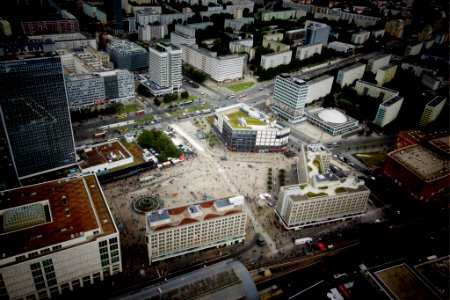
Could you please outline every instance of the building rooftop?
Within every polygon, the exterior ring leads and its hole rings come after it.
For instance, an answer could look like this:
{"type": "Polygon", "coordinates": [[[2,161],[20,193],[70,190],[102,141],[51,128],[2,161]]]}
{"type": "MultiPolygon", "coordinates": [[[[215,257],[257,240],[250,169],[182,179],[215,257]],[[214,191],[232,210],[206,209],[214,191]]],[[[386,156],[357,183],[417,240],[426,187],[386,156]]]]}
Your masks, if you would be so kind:
{"type": "Polygon", "coordinates": [[[81,148],[76,150],[77,156],[80,160],[78,163],[81,169],[86,169],[93,166],[104,164],[109,162],[113,162],[128,158],[132,156],[124,146],[118,141],[109,142],[98,144],[91,148],[81,148]]]}
{"type": "Polygon", "coordinates": [[[116,232],[116,228],[100,186],[94,174],[77,178],[57,180],[0,192],[0,216],[2,220],[2,224],[0,236],[1,252],[0,264],[7,264],[33,257],[55,250],[55,246],[63,246],[68,241],[71,245],[86,242],[104,234],[110,234],[116,232]]]}
{"type": "Polygon", "coordinates": [[[396,67],[398,66],[393,64],[389,64],[387,65],[379,68],[379,70],[385,71],[396,67]]]}
{"type": "Polygon", "coordinates": [[[399,92],[395,90],[390,89],[385,87],[380,86],[374,83],[367,82],[362,80],[357,80],[356,84],[360,83],[362,84],[371,86],[376,88],[379,89],[391,92],[391,93],[395,93],[398,94],[399,92]]]}
{"type": "Polygon", "coordinates": [[[441,96],[438,96],[434,97],[428,104],[427,102],[427,106],[435,107],[441,103],[441,102],[446,101],[446,98],[445,98],[441,96]]]}
{"type": "Polygon", "coordinates": [[[237,261],[227,260],[200,269],[166,281],[160,284],[146,288],[136,293],[131,294],[115,299],[118,300],[133,300],[156,299],[174,299],[183,300],[198,299],[202,300],[211,299],[242,299],[255,300],[259,298],[255,285],[250,274],[243,264],[237,261]]]}
{"type": "Polygon", "coordinates": [[[403,99],[402,97],[396,96],[392,98],[387,100],[386,101],[382,103],[382,106],[386,107],[390,107],[391,106],[399,101],[402,101],[403,99]]]}
{"type": "Polygon", "coordinates": [[[318,113],[319,118],[326,122],[330,123],[341,124],[347,121],[347,117],[344,114],[337,110],[333,109],[324,109],[318,113]]]}
{"type": "Polygon", "coordinates": [[[361,63],[358,63],[354,64],[345,68],[339,70],[340,73],[341,71],[344,72],[350,71],[354,69],[359,68],[362,66],[364,66],[366,65],[361,63]]]}
{"type": "Polygon", "coordinates": [[[225,198],[202,202],[195,204],[154,211],[146,214],[147,228],[153,231],[157,231],[172,228],[183,225],[202,221],[227,215],[244,212],[243,206],[244,200],[244,196],[234,196],[236,197],[225,198]]]}
{"type": "Polygon", "coordinates": [[[412,145],[390,152],[388,155],[393,159],[426,182],[433,181],[444,177],[449,176],[449,164],[448,160],[444,159],[419,145],[412,145]]]}
{"type": "Polygon", "coordinates": [[[118,41],[113,41],[108,44],[108,49],[111,49],[117,52],[147,52],[144,48],[134,43],[130,42],[126,40],[116,40],[118,41]]]}
{"type": "Polygon", "coordinates": [[[242,129],[259,128],[257,126],[261,127],[262,126],[266,129],[272,128],[277,129],[281,128],[281,126],[276,124],[276,120],[255,109],[254,108],[242,103],[238,104],[232,105],[222,108],[216,110],[216,114],[223,116],[224,120],[234,129],[242,129]]]}

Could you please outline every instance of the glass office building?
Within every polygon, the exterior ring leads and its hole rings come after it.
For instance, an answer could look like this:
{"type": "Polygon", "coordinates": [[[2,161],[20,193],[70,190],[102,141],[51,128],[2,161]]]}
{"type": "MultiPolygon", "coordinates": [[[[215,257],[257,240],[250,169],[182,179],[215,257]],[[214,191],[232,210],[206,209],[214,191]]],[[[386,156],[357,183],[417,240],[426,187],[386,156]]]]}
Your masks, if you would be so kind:
{"type": "Polygon", "coordinates": [[[15,170],[18,178],[23,179],[41,173],[65,167],[75,163],[74,139],[72,131],[62,67],[60,57],[41,57],[35,58],[4,61],[0,62],[0,114],[15,170]]]}

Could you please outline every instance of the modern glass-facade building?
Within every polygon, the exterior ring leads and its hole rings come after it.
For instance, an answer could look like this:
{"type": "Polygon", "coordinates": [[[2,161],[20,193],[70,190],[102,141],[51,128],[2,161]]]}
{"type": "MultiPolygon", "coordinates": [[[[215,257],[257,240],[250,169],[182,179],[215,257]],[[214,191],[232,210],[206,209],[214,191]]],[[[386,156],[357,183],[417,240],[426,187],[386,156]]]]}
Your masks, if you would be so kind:
{"type": "Polygon", "coordinates": [[[110,55],[116,69],[126,69],[132,71],[147,71],[149,64],[149,56],[147,51],[142,47],[138,45],[128,41],[124,40],[119,40],[111,42],[107,45],[107,51],[110,55]]]}
{"type": "Polygon", "coordinates": [[[276,77],[273,97],[276,101],[272,108],[281,118],[285,119],[291,123],[298,123],[303,117],[308,91],[308,86],[305,81],[292,77],[288,74],[282,74],[276,77]]]}
{"type": "Polygon", "coordinates": [[[327,44],[331,28],[331,27],[326,24],[318,22],[308,20],[305,24],[306,33],[305,42],[306,45],[310,44],[314,44],[318,43],[327,44]]]}
{"type": "Polygon", "coordinates": [[[0,115],[17,177],[23,179],[41,173],[62,168],[75,163],[74,141],[72,131],[62,67],[60,57],[42,57],[0,62],[0,115]]]}

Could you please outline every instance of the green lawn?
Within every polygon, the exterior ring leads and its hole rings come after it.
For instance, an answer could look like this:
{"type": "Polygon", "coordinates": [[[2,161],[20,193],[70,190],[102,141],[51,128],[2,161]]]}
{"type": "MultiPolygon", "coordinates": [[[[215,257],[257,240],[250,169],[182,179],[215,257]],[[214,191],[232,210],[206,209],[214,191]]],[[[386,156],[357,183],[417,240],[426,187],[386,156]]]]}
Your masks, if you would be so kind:
{"type": "Polygon", "coordinates": [[[182,109],[172,112],[168,113],[172,116],[178,116],[183,114],[184,113],[191,113],[196,111],[200,111],[204,109],[208,109],[212,107],[212,106],[208,104],[203,104],[205,105],[198,105],[191,107],[187,109],[182,109]]]}
{"type": "Polygon", "coordinates": [[[370,167],[379,166],[383,166],[384,163],[386,159],[387,155],[388,152],[386,152],[380,151],[382,152],[378,152],[358,153],[352,155],[367,166],[370,167]]]}
{"type": "Polygon", "coordinates": [[[119,114],[125,114],[130,113],[141,110],[143,109],[139,106],[137,105],[130,105],[128,106],[124,106],[119,110],[119,114]]]}
{"type": "Polygon", "coordinates": [[[228,120],[231,126],[236,127],[240,124],[238,120],[240,118],[244,118],[247,123],[247,125],[251,126],[252,125],[265,125],[265,123],[258,119],[251,117],[246,113],[242,111],[238,111],[233,113],[227,114],[228,120]]]}
{"type": "Polygon", "coordinates": [[[190,96],[186,99],[178,99],[174,101],[168,103],[162,102],[161,105],[162,107],[181,103],[183,103],[189,101],[194,101],[198,99],[198,97],[193,95],[190,96]]]}
{"type": "Polygon", "coordinates": [[[135,119],[135,121],[139,123],[150,122],[154,120],[155,119],[154,116],[146,116],[146,117],[135,119]]]}
{"type": "Polygon", "coordinates": [[[240,92],[244,90],[248,89],[254,85],[254,82],[243,82],[245,83],[234,84],[226,87],[230,90],[234,92],[240,92]]]}

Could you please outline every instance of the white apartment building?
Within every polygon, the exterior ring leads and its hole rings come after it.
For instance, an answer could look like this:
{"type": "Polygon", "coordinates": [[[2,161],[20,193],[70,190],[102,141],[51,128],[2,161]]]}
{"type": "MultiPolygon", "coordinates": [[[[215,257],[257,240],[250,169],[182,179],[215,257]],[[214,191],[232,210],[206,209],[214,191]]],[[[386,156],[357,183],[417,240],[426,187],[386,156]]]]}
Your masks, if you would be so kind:
{"type": "Polygon", "coordinates": [[[388,55],[382,55],[371,58],[368,61],[367,70],[375,75],[379,68],[389,65],[390,60],[391,58],[391,54],[386,54],[388,55]]]}
{"type": "Polygon", "coordinates": [[[65,82],[69,107],[71,110],[75,110],[89,107],[98,103],[113,101],[121,101],[133,98],[135,94],[134,74],[126,70],[114,70],[100,73],[82,74],[70,76],[65,76],[65,82]]]}
{"type": "Polygon", "coordinates": [[[206,50],[195,45],[190,46],[181,44],[183,58],[183,62],[188,64],[202,71],[211,76],[212,79],[218,82],[222,82],[224,81],[238,79],[243,77],[243,72],[246,61],[246,55],[232,54],[218,57],[217,53],[206,50]]]}
{"type": "Polygon", "coordinates": [[[153,24],[160,21],[160,13],[158,13],[151,9],[148,9],[144,10],[140,10],[135,12],[136,22],[138,25],[143,26],[151,24],[153,24]]]}
{"type": "Polygon", "coordinates": [[[356,33],[352,34],[351,38],[351,42],[355,44],[362,44],[366,42],[369,38],[370,36],[370,32],[368,31],[363,31],[356,33]]]}
{"type": "Polygon", "coordinates": [[[306,97],[306,104],[310,103],[314,101],[331,93],[332,85],[333,85],[334,77],[329,75],[323,75],[321,76],[316,78],[312,80],[307,81],[308,89],[308,91],[306,97]]]}
{"type": "Polygon", "coordinates": [[[296,58],[300,60],[303,60],[311,57],[315,54],[321,54],[323,45],[322,43],[317,43],[315,44],[311,44],[297,47],[296,54],[296,58]]]}
{"type": "Polygon", "coordinates": [[[282,74],[276,77],[273,97],[275,100],[275,104],[271,107],[277,115],[291,123],[296,123],[300,121],[304,118],[304,108],[305,104],[310,103],[330,93],[331,91],[333,80],[334,80],[333,76],[328,75],[324,75],[313,80],[307,82],[300,79],[291,77],[287,74],[282,74]]]}
{"type": "Polygon", "coordinates": [[[247,215],[244,209],[244,196],[236,196],[228,198],[208,201],[196,204],[151,212],[146,214],[145,218],[146,222],[146,241],[148,252],[149,262],[151,263],[186,254],[199,251],[205,249],[230,245],[244,241],[246,233],[246,223],[247,215]]]}
{"type": "Polygon", "coordinates": [[[405,51],[405,55],[403,56],[407,57],[410,56],[414,56],[419,55],[422,49],[424,43],[422,42],[412,45],[408,45],[405,51]]]}
{"type": "Polygon", "coordinates": [[[75,33],[71,33],[51,34],[31,36],[27,36],[27,39],[31,41],[41,42],[44,41],[44,46],[50,46],[51,50],[55,51],[63,49],[70,49],[80,47],[86,47],[90,46],[94,49],[97,49],[97,42],[95,37],[91,37],[77,32],[75,33]],[[46,44],[50,41],[50,44],[46,44]]]}
{"type": "Polygon", "coordinates": [[[391,81],[395,76],[397,68],[397,65],[389,64],[389,65],[379,68],[376,73],[375,79],[378,85],[382,85],[386,83],[391,81]]]}
{"type": "Polygon", "coordinates": [[[173,90],[180,90],[182,83],[182,51],[180,48],[164,43],[157,43],[156,45],[149,47],[149,74],[151,81],[161,87],[172,87],[173,90]]]}
{"type": "Polygon", "coordinates": [[[250,17],[246,17],[248,18],[232,19],[225,19],[224,22],[224,28],[228,28],[228,27],[235,31],[237,31],[241,30],[242,27],[247,24],[253,24],[254,22],[254,18],[250,17]]]}
{"type": "Polygon", "coordinates": [[[304,10],[284,10],[286,11],[267,12],[263,12],[261,15],[261,20],[264,21],[270,21],[274,18],[275,19],[285,20],[294,19],[299,19],[303,17],[305,17],[307,12],[304,10]]]}
{"type": "Polygon", "coordinates": [[[57,180],[4,191],[0,195],[0,211],[3,221],[3,228],[0,240],[2,255],[0,259],[0,291],[3,299],[40,299],[70,297],[71,291],[96,284],[105,278],[122,271],[120,239],[115,222],[96,176],[88,176],[57,180]]]}
{"type": "Polygon", "coordinates": [[[424,66],[414,63],[402,62],[401,67],[401,69],[405,70],[409,70],[413,72],[416,77],[420,77],[423,76],[421,75],[426,73],[429,74],[436,74],[436,70],[430,68],[426,66],[424,66]]]}
{"type": "Polygon", "coordinates": [[[442,83],[442,80],[435,78],[434,79],[431,75],[425,74],[423,74],[421,80],[422,84],[423,84],[427,87],[433,90],[436,90],[440,88],[442,83]]]}
{"type": "Polygon", "coordinates": [[[143,26],[139,26],[138,29],[138,38],[140,41],[147,42],[151,41],[153,39],[160,39],[164,38],[164,36],[168,34],[168,27],[165,25],[147,25],[143,26]]]}
{"type": "Polygon", "coordinates": [[[392,98],[387,100],[380,104],[376,115],[374,121],[374,123],[380,126],[381,127],[383,127],[395,120],[401,108],[403,102],[403,98],[398,96],[396,96],[392,98]]]}
{"type": "Polygon", "coordinates": [[[267,35],[263,37],[263,47],[269,48],[277,52],[290,50],[290,45],[279,42],[283,38],[283,34],[273,34],[271,35],[267,35]],[[281,38],[278,37],[282,36],[281,37],[281,38]]]}
{"type": "Polygon", "coordinates": [[[178,46],[176,47],[181,47],[182,44],[187,45],[194,45],[196,44],[196,40],[195,36],[190,36],[183,33],[177,32],[172,32],[170,35],[170,41],[171,45],[178,46]]]}
{"type": "Polygon", "coordinates": [[[288,230],[293,229],[297,230],[304,227],[342,220],[350,219],[365,213],[370,192],[370,190],[365,186],[363,181],[355,177],[349,177],[340,179],[328,172],[326,161],[326,159],[322,159],[324,147],[316,146],[301,152],[298,163],[298,174],[304,174],[300,184],[281,187],[278,196],[278,203],[275,212],[283,226],[288,230]]]}
{"type": "Polygon", "coordinates": [[[439,96],[436,96],[428,103],[426,105],[420,120],[420,124],[421,126],[425,126],[432,122],[436,120],[442,111],[443,108],[446,103],[447,99],[443,97],[439,96]]]}
{"type": "Polygon", "coordinates": [[[354,80],[362,79],[363,76],[366,68],[366,65],[361,63],[356,63],[358,64],[355,64],[345,68],[338,71],[336,82],[340,84],[341,88],[347,85],[351,85],[356,81],[354,80]]]}
{"type": "Polygon", "coordinates": [[[254,58],[255,54],[255,48],[253,48],[253,40],[252,38],[250,39],[245,39],[230,41],[229,46],[231,53],[240,53],[244,52],[248,54],[249,55],[248,60],[250,61],[254,58]]]}
{"type": "Polygon", "coordinates": [[[274,68],[280,65],[286,65],[290,63],[292,58],[292,50],[287,50],[285,51],[277,52],[264,55],[261,55],[261,61],[260,66],[265,69],[274,68]]]}
{"type": "Polygon", "coordinates": [[[394,97],[399,95],[399,92],[397,91],[382,87],[375,84],[369,83],[361,80],[357,80],[357,81],[354,88],[358,94],[359,95],[367,95],[374,98],[381,98],[383,102],[384,101],[388,100],[394,97]]]}
{"type": "Polygon", "coordinates": [[[354,51],[354,50],[356,47],[354,45],[337,41],[333,41],[335,42],[328,43],[327,48],[332,49],[338,52],[342,52],[347,53],[354,51]]]}
{"type": "Polygon", "coordinates": [[[370,36],[375,38],[382,37],[384,36],[385,32],[385,30],[383,29],[378,29],[380,30],[375,30],[371,31],[370,36]]]}

